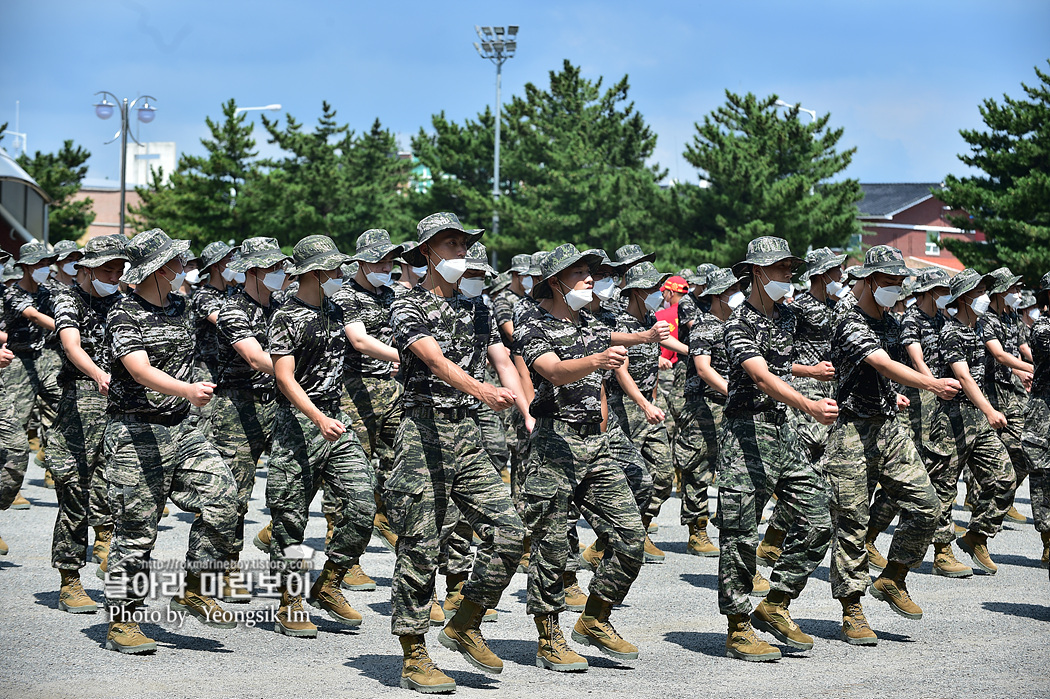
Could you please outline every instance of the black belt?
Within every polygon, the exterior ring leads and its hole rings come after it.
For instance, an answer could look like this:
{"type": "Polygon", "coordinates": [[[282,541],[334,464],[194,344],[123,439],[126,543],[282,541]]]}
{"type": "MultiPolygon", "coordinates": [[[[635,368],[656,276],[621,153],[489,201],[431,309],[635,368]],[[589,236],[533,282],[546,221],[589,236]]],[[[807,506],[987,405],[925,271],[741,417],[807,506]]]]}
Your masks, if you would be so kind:
{"type": "Polygon", "coordinates": [[[477,408],[473,407],[438,408],[430,406],[414,406],[405,409],[405,415],[411,417],[420,417],[424,418],[433,417],[440,417],[447,420],[454,421],[461,421],[465,419],[476,419],[477,415],[477,408]]]}
{"type": "Polygon", "coordinates": [[[221,395],[233,398],[244,398],[263,403],[268,403],[276,400],[276,391],[272,389],[263,390],[231,388],[217,387],[214,391],[215,395],[221,395]]]}
{"type": "Polygon", "coordinates": [[[156,415],[133,413],[120,413],[111,415],[113,419],[124,422],[167,426],[171,427],[179,425],[184,421],[188,414],[176,415],[156,415]]]}
{"type": "Polygon", "coordinates": [[[555,427],[555,423],[565,429],[584,437],[597,435],[601,433],[601,427],[600,423],[576,423],[559,420],[552,418],[537,418],[537,427],[555,427]]]}

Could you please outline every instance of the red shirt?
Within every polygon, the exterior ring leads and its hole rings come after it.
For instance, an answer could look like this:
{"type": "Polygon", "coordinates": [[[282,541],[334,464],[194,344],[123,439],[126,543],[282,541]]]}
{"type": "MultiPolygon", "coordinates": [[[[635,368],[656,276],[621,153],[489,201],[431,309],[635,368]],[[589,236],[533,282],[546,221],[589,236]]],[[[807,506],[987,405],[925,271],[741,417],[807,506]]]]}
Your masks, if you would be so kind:
{"type": "MultiPolygon", "coordinates": [[[[678,340],[678,303],[667,308],[657,311],[655,315],[658,321],[666,321],[670,326],[670,334],[672,338],[678,340]]],[[[677,363],[677,353],[665,348],[661,347],[661,356],[670,360],[672,364],[677,363]]]]}

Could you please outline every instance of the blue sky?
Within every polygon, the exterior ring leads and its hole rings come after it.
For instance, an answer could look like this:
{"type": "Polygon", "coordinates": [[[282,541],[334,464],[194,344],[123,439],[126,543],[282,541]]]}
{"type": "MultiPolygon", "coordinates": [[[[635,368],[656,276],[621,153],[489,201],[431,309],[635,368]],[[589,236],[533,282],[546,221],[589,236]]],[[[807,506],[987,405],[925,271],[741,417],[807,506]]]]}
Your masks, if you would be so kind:
{"type": "MultiPolygon", "coordinates": [[[[141,0],[5,0],[0,7],[0,43],[4,48],[4,68],[0,73],[0,122],[15,122],[15,100],[21,103],[20,130],[27,133],[30,150],[54,151],[69,137],[92,151],[89,176],[119,179],[119,144],[103,145],[116,128],[93,115],[94,92],[104,89],[122,96],[155,95],[159,111],[153,124],[141,127],[140,140],[175,141],[181,151],[201,152],[205,116],[219,117],[221,103],[233,96],[242,107],[279,103],[299,121],[314,124],[325,99],[338,109],[338,118],[360,132],[377,117],[406,140],[442,109],[455,121],[474,116],[494,101],[494,68],[472,48],[475,24],[519,24],[519,54],[504,66],[504,102],[530,81],[545,87],[548,73],[568,58],[593,79],[604,75],[607,83],[629,74],[633,101],[660,137],[655,158],[673,177],[696,181],[696,171],[680,157],[695,122],[724,102],[724,90],[779,96],[831,116],[831,125],[846,129],[841,144],[859,148],[847,175],[865,182],[932,182],[965,170],[955,156],[966,148],[958,129],[981,127],[978,105],[986,97],[1021,96],[1021,82],[1033,83],[1050,56],[1050,4],[1044,0],[979,2],[862,1],[606,2],[299,2],[145,2],[141,0]]],[[[265,154],[267,149],[259,126],[255,133],[265,154]]]]}

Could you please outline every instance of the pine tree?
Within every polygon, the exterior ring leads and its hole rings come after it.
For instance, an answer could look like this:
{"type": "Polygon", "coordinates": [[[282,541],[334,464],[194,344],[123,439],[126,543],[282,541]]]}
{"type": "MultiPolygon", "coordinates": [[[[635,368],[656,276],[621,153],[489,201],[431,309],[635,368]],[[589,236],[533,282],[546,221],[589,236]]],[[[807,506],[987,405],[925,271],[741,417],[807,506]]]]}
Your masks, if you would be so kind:
{"type": "Polygon", "coordinates": [[[44,153],[37,151],[31,159],[23,153],[16,158],[16,162],[36,181],[52,200],[49,209],[48,236],[51,243],[61,240],[76,240],[85,234],[89,225],[96,217],[92,210],[93,200],[89,199],[74,201],[70,198],[79,191],[88,169],[86,163],[91,153],[81,146],[74,146],[73,140],[66,140],[58,153],[44,153]]]}
{"type": "Polygon", "coordinates": [[[970,153],[958,156],[963,163],[980,171],[977,175],[961,177],[948,175],[945,182],[946,188],[935,193],[947,205],[960,212],[950,218],[954,225],[969,230],[983,230],[987,243],[952,240],[945,241],[949,249],[965,264],[984,272],[1006,265],[1015,273],[1024,275],[1026,284],[1033,286],[1050,268],[1050,75],[1035,68],[1040,83],[1032,87],[1021,83],[1028,99],[1017,99],[1004,95],[1002,104],[990,99],[985,99],[979,110],[988,131],[962,130],[961,135],[970,147],[970,153]]]}
{"type": "Polygon", "coordinates": [[[856,204],[862,196],[857,180],[830,181],[848,166],[856,149],[835,151],[844,130],[828,130],[829,113],[808,124],[800,121],[797,107],[781,112],[776,108],[777,95],[761,99],[750,93],[742,97],[726,90],[727,102],[697,124],[692,144],[687,145],[684,156],[711,183],[707,188],[686,188],[691,221],[696,225],[696,241],[708,261],[727,266],[743,259],[750,240],[767,234],[787,239],[794,254],[803,255],[809,247],[844,246],[852,234],[859,233],[856,204]]]}

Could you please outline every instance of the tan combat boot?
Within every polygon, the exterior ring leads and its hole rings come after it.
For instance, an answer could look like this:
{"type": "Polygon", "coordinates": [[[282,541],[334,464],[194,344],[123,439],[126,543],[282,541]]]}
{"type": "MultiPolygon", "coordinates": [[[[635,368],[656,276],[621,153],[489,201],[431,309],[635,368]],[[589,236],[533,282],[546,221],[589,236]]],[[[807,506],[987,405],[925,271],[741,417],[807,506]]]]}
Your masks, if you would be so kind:
{"type": "Polygon", "coordinates": [[[887,565],[887,560],[878,550],[876,546],[876,541],[877,537],[880,532],[869,530],[866,536],[865,545],[868,556],[868,561],[869,567],[879,570],[884,570],[887,565]]]}
{"type": "Polygon", "coordinates": [[[592,646],[609,656],[619,660],[632,660],[638,657],[637,647],[623,639],[610,622],[612,604],[596,596],[588,598],[585,610],[578,619],[571,633],[572,639],[579,643],[592,646]]]}
{"type": "Polygon", "coordinates": [[[527,535],[523,538],[523,553],[516,570],[517,573],[527,573],[529,568],[531,544],[531,536],[527,535]]]}
{"type": "Polygon", "coordinates": [[[399,640],[403,651],[403,666],[400,683],[401,688],[410,689],[424,693],[447,693],[455,691],[456,687],[455,681],[440,670],[429,656],[423,636],[400,636],[399,640]]]}
{"type": "Polygon", "coordinates": [[[93,614],[97,612],[97,604],[90,598],[82,587],[79,570],[60,570],[61,584],[58,605],[58,609],[72,613],[86,613],[93,614]]]}
{"type": "Polygon", "coordinates": [[[1041,558],[1041,565],[1044,569],[1050,567],[1050,531],[1041,532],[1041,537],[1043,545],[1043,550],[1041,558]]]}
{"type": "Polygon", "coordinates": [[[432,599],[432,603],[430,609],[430,622],[431,626],[443,626],[446,621],[446,616],[441,605],[434,596],[432,599]]]}
{"type": "Polygon", "coordinates": [[[563,575],[563,584],[565,592],[565,608],[571,611],[583,611],[585,607],[588,597],[579,585],[576,573],[572,572],[565,572],[563,575]]]}
{"type": "Polygon", "coordinates": [[[728,615],[728,630],[726,644],[726,657],[755,662],[762,662],[773,661],[781,659],[781,653],[778,649],[757,637],[751,624],[749,616],[745,614],[738,615],[728,615]]]}
{"type": "Polygon", "coordinates": [[[598,538],[582,552],[581,557],[582,562],[592,571],[596,571],[600,564],[603,556],[605,547],[603,542],[598,538]]]}
{"type": "Polygon", "coordinates": [[[965,528],[957,524],[953,523],[954,532],[956,538],[963,536],[967,532],[965,528]]]}
{"type": "Polygon", "coordinates": [[[752,591],[748,594],[755,597],[766,597],[770,590],[770,583],[762,574],[756,571],[752,584],[753,584],[752,591]]]}
{"type": "Polygon", "coordinates": [[[269,553],[272,542],[272,532],[273,522],[271,521],[253,537],[253,543],[258,549],[266,553],[269,553]]]}
{"type": "Polygon", "coordinates": [[[100,564],[108,558],[112,543],[113,531],[113,526],[103,527],[94,527],[95,534],[95,538],[92,551],[92,563],[100,564]]]}
{"type": "MultiPolygon", "coordinates": [[[[463,598],[462,590],[467,576],[466,574],[453,574],[446,576],[447,594],[442,606],[443,611],[447,614],[457,612],[463,598]]],[[[483,618],[484,622],[490,623],[498,621],[498,611],[495,609],[490,609],[485,611],[483,618]]]]}
{"type": "Polygon", "coordinates": [[[170,511],[169,507],[165,505],[162,511],[161,516],[162,518],[170,516],[170,511]]]}
{"type": "Polygon", "coordinates": [[[385,514],[378,511],[374,517],[373,526],[373,532],[389,550],[396,551],[397,536],[390,527],[389,521],[385,514]]]}
{"type": "Polygon", "coordinates": [[[958,561],[954,555],[951,544],[942,544],[934,543],[934,554],[933,574],[953,578],[964,578],[973,576],[973,570],[967,566],[958,561]]]}
{"type": "Polygon", "coordinates": [[[801,650],[809,650],[814,646],[813,638],[801,630],[791,617],[788,610],[789,601],[783,592],[772,591],[755,609],[752,615],[752,623],[756,628],[770,633],[782,643],[801,650]]]}
{"type": "Polygon", "coordinates": [[[16,495],[12,502],[9,509],[16,510],[25,510],[30,509],[31,503],[24,497],[20,491],[16,495]]]}
{"type": "Polygon", "coordinates": [[[480,631],[480,625],[485,609],[470,599],[463,598],[454,616],[439,634],[439,642],[444,646],[461,654],[468,662],[484,672],[492,674],[500,674],[503,669],[503,661],[491,651],[480,631]]]}
{"type": "Polygon", "coordinates": [[[1015,523],[1023,524],[1027,522],[1027,518],[1017,510],[1012,504],[1005,514],[1005,519],[1015,523]]]}
{"type": "Polygon", "coordinates": [[[196,618],[206,626],[225,629],[232,629],[238,625],[231,613],[226,611],[211,597],[203,595],[201,591],[201,578],[199,573],[187,572],[185,582],[184,594],[174,596],[169,605],[170,609],[180,612],[184,612],[196,618]]]}
{"type": "Polygon", "coordinates": [[[108,556],[102,560],[102,561],[98,566],[95,571],[96,577],[105,582],[108,571],[108,556]]]}
{"type": "Polygon", "coordinates": [[[874,645],[878,644],[878,638],[866,620],[860,600],[860,595],[856,594],[841,600],[843,612],[843,620],[841,632],[841,639],[851,645],[874,645]]]}
{"type": "Polygon", "coordinates": [[[139,606],[136,604],[128,604],[113,615],[109,623],[106,642],[106,649],[128,654],[139,654],[153,652],[157,649],[156,642],[142,632],[137,622],[130,620],[139,606]]]}
{"type": "Polygon", "coordinates": [[[311,622],[309,613],[303,605],[303,598],[298,595],[292,595],[284,589],[274,624],[274,631],[280,634],[293,637],[316,637],[318,632],[317,626],[311,622]]]}
{"type": "Polygon", "coordinates": [[[691,555],[706,557],[714,557],[719,555],[719,550],[710,539],[707,532],[708,518],[700,518],[694,522],[688,525],[689,533],[686,552],[691,555]]]}
{"type": "Polygon", "coordinates": [[[921,619],[923,615],[922,609],[911,599],[906,586],[905,579],[909,569],[904,565],[894,562],[890,562],[884,571],[871,586],[871,594],[875,599],[887,602],[893,611],[906,618],[917,620],[921,619]]]}
{"type": "Polygon", "coordinates": [[[957,541],[961,549],[969,555],[974,565],[974,567],[989,575],[995,575],[997,572],[997,565],[991,560],[987,544],[987,537],[983,535],[975,534],[968,532],[957,541]]]}
{"type": "Polygon", "coordinates": [[[2,538],[0,538],[0,555],[6,555],[9,553],[9,549],[8,545],[4,542],[2,538]]]}
{"type": "Polygon", "coordinates": [[[757,563],[767,567],[773,567],[779,559],[781,555],[785,532],[777,529],[771,526],[768,526],[762,540],[757,548],[756,553],[757,563]]]}
{"type": "Polygon", "coordinates": [[[50,469],[45,469],[45,472],[43,482],[44,487],[48,489],[55,490],[56,487],[54,479],[50,469]]]}
{"type": "Polygon", "coordinates": [[[350,566],[341,582],[343,588],[354,591],[373,591],[377,589],[376,581],[366,574],[359,563],[350,566]]]}
{"type": "Polygon", "coordinates": [[[226,562],[226,569],[222,575],[222,586],[221,597],[222,601],[227,603],[246,604],[251,602],[251,593],[242,583],[246,575],[241,571],[239,563],[239,556],[233,556],[226,562]]]}
{"type": "Polygon", "coordinates": [[[310,590],[309,601],[312,606],[324,610],[334,620],[350,628],[355,628],[361,625],[363,618],[346,600],[341,591],[341,583],[347,571],[345,568],[337,568],[331,561],[327,560],[310,590]]]}
{"type": "Polygon", "coordinates": [[[330,513],[326,513],[324,514],[326,521],[326,532],[325,541],[326,549],[329,544],[332,538],[334,530],[334,515],[330,513]]]}
{"type": "MultiPolygon", "coordinates": [[[[666,557],[664,552],[654,545],[647,532],[645,538],[643,550],[644,552],[644,563],[659,564],[664,563],[666,557]]],[[[650,530],[651,520],[648,518],[643,518],[643,525],[648,533],[650,530]]]]}
{"type": "Polygon", "coordinates": [[[589,666],[586,659],[573,651],[568,645],[560,628],[557,614],[537,615],[534,618],[539,637],[536,658],[536,667],[552,670],[558,672],[585,671],[589,666]]]}

